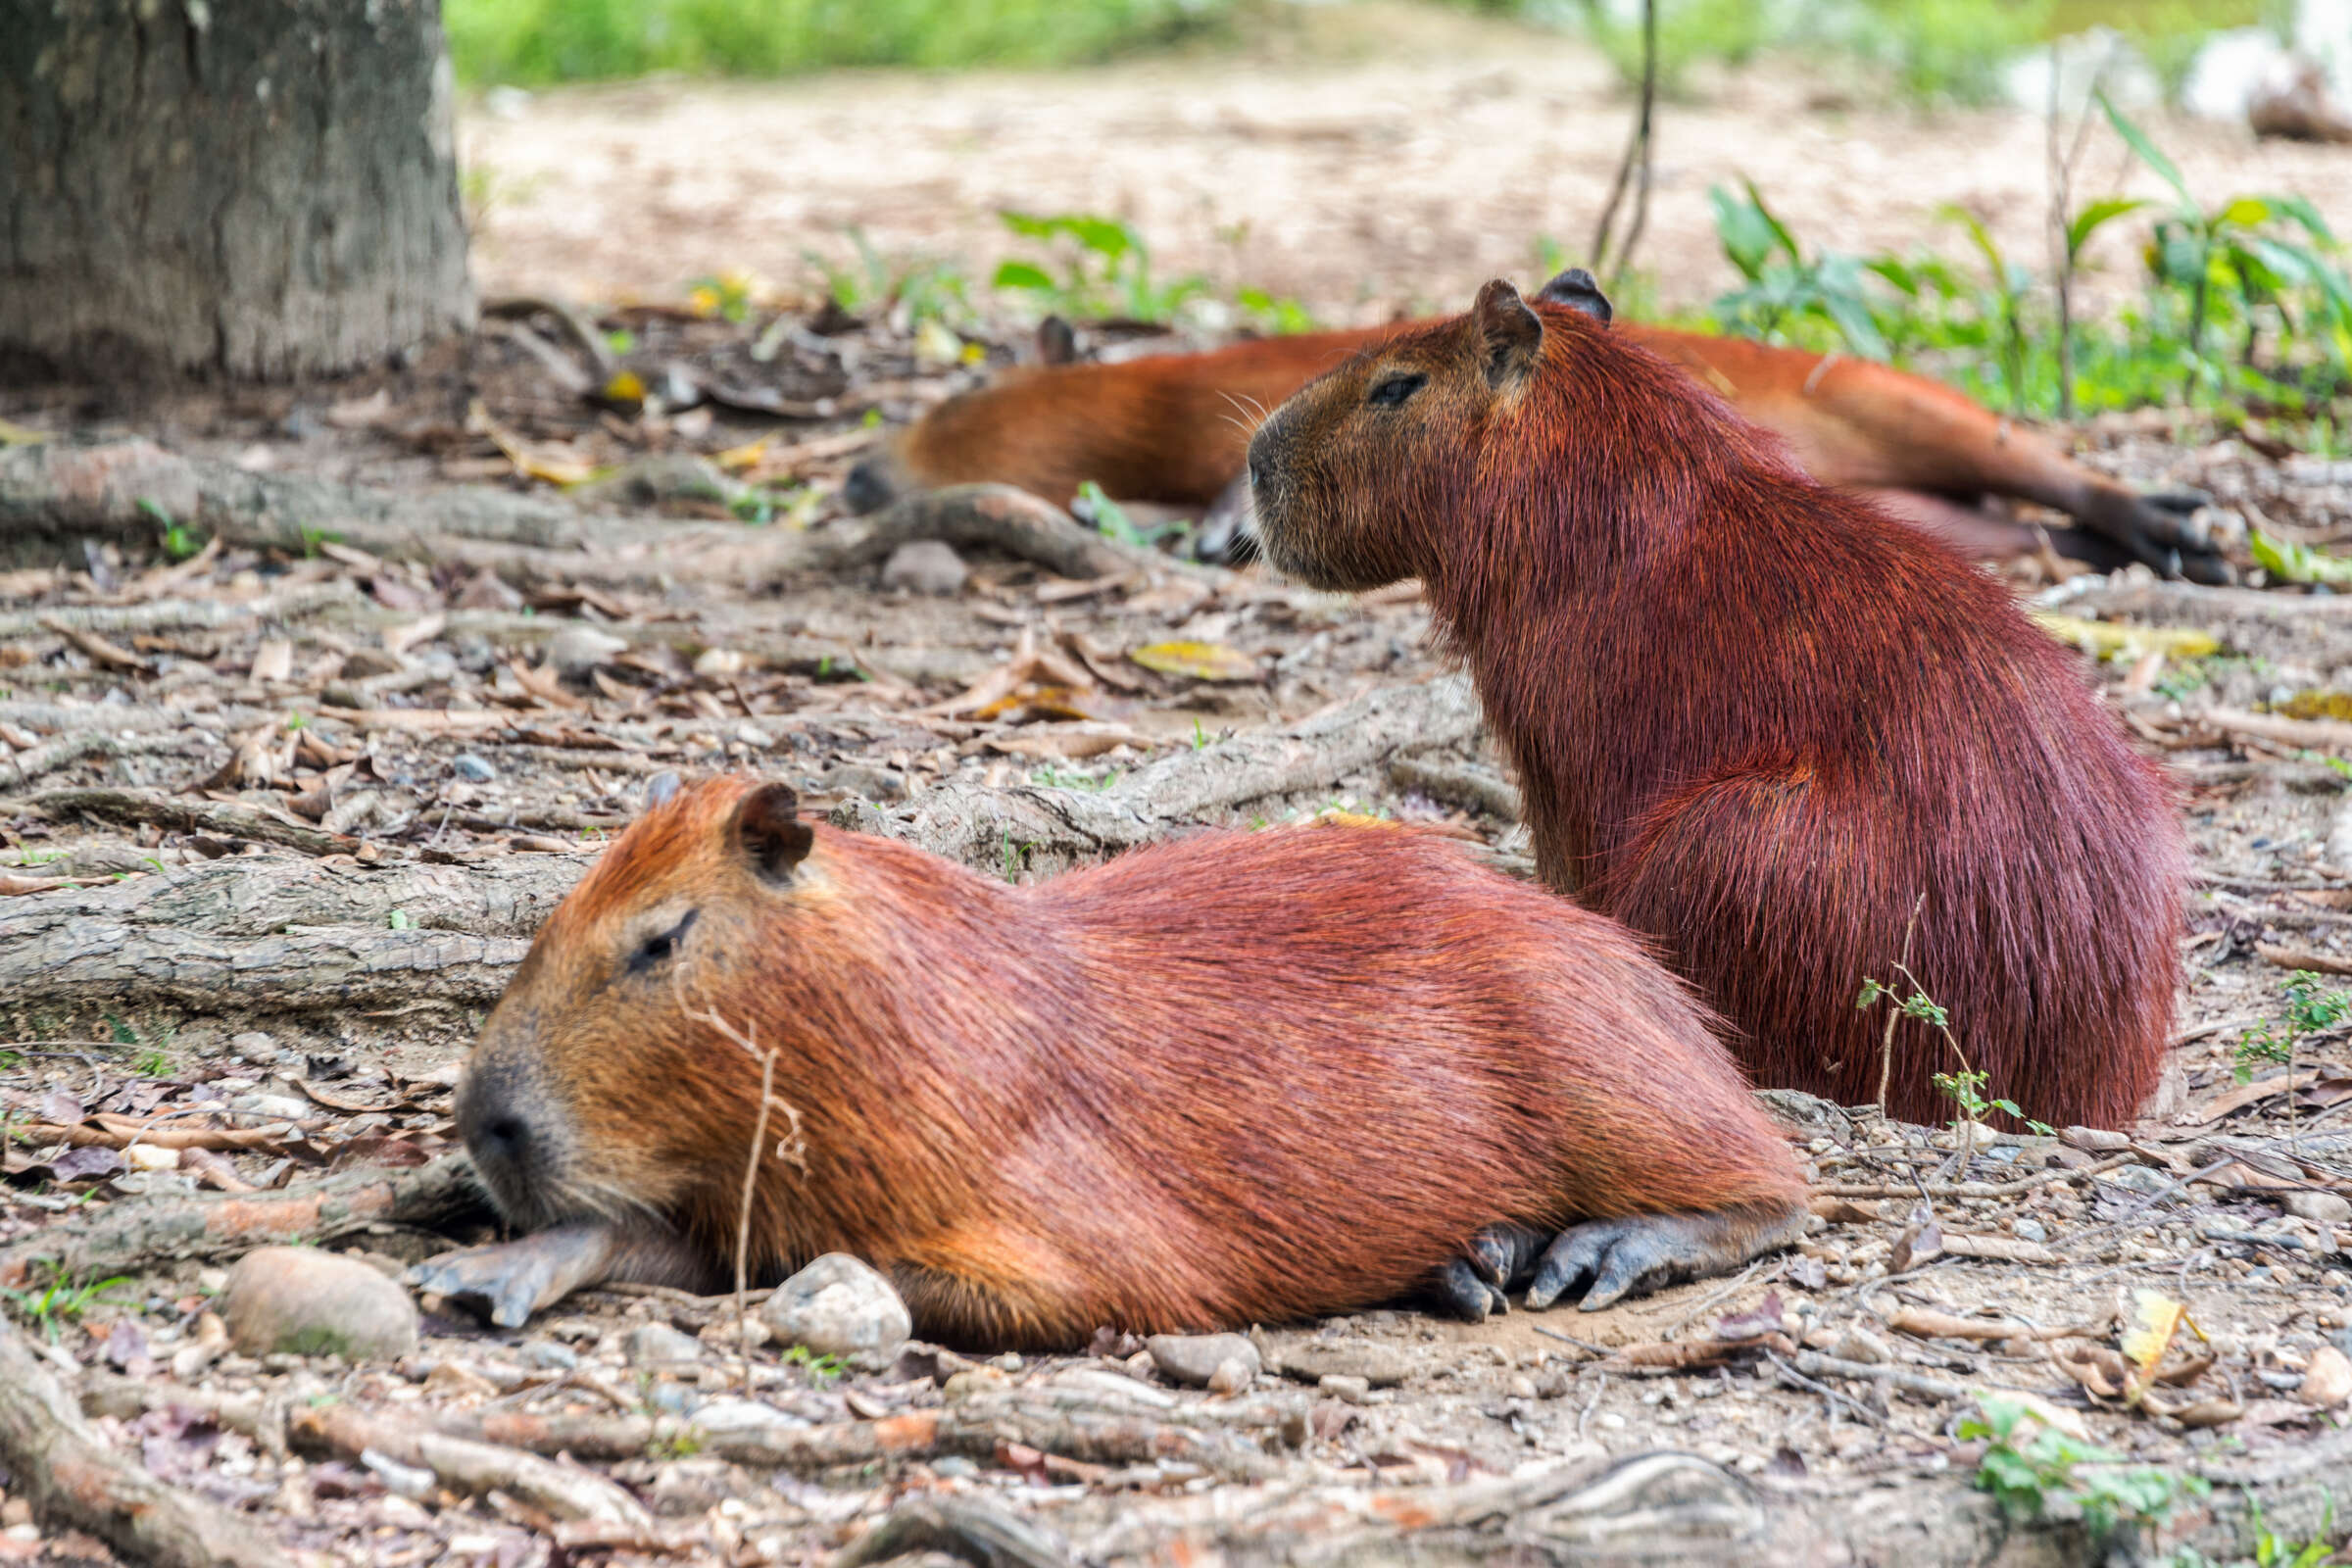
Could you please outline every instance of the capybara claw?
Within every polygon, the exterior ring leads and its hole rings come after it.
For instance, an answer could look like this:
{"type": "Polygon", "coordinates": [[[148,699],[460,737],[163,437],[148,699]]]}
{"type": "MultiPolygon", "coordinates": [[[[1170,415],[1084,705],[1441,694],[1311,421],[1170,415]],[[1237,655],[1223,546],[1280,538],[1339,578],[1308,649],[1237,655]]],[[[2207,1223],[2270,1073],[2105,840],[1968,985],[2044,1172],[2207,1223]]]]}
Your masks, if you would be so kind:
{"type": "Polygon", "coordinates": [[[1602,1309],[1638,1288],[1720,1272],[1751,1257],[1769,1238],[1753,1227],[1742,1226],[1726,1215],[1668,1213],[1637,1215],[1581,1224],[1562,1233],[1544,1253],[1526,1295],[1532,1309],[1545,1309],[1578,1284],[1586,1285],[1579,1306],[1588,1311],[1602,1309]]]}
{"type": "Polygon", "coordinates": [[[1469,1322],[1482,1322],[1492,1315],[1500,1315],[1508,1310],[1507,1298],[1501,1289],[1481,1277],[1478,1267],[1467,1257],[1456,1257],[1444,1266],[1437,1275],[1435,1288],[1441,1307],[1469,1322]]]}
{"type": "Polygon", "coordinates": [[[515,1243],[473,1248],[437,1256],[412,1268],[409,1280],[418,1291],[438,1295],[481,1311],[498,1327],[518,1328],[526,1322],[545,1285],[552,1282],[553,1266],[547,1259],[529,1256],[527,1248],[515,1243]]]}

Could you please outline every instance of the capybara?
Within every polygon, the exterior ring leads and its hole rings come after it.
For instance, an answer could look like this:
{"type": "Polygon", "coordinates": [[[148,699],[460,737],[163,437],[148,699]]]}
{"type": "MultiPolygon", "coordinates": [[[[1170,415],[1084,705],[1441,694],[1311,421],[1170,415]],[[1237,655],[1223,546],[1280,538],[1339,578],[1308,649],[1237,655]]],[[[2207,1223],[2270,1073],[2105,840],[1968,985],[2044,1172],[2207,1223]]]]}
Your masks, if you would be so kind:
{"type": "MultiPolygon", "coordinates": [[[[2030,501],[2069,514],[2078,526],[2048,531],[2055,550],[2105,568],[2135,559],[2170,573],[2225,582],[2230,574],[2210,530],[2191,515],[2206,498],[2193,492],[2139,493],[2072,460],[2054,445],[1947,387],[1879,363],[1630,322],[1619,329],[1724,395],[1744,416],[1781,435],[1801,466],[1822,482],[1875,495],[1898,515],[1978,558],[2022,556],[2040,548],[2041,532],[1978,510],[1984,497],[2030,501]]],[[[1083,481],[1096,481],[1112,499],[1206,506],[1230,517],[1247,498],[1239,480],[1250,431],[1266,410],[1365,348],[1429,323],[1247,340],[1211,353],[1155,355],[1114,363],[1066,363],[1067,328],[1049,321],[1047,363],[1007,370],[984,387],[944,401],[853,470],[844,495],[858,511],[871,511],[907,490],[985,480],[1010,483],[1065,505],[1083,481]]],[[[1214,532],[1213,557],[1226,554],[1220,516],[1213,514],[1203,542],[1214,532]]]]}
{"type": "MultiPolygon", "coordinates": [[[[1878,1094],[1883,1011],[1856,1006],[1866,979],[1913,991],[1893,970],[1903,957],[1993,1092],[2048,1123],[2126,1124],[2157,1080],[2175,1008],[2186,858],[2166,783],[2128,745],[2063,650],[2027,620],[2001,586],[1943,546],[1802,473],[1774,439],[1660,357],[1608,326],[1599,291],[1579,271],[1555,280],[1533,305],[1497,279],[1468,314],[1369,349],[1285,403],[1257,430],[1249,453],[1261,542],[1272,564],[1314,585],[1358,590],[1418,576],[1442,629],[1469,665],[1491,724],[1516,765],[1542,878],[1649,936],[1736,1030],[1730,1044],[1759,1081],[1858,1103],[1878,1094]]],[[[1937,1031],[1906,1021],[1894,1045],[1888,1108],[1918,1121],[1949,1112],[1932,1076],[1963,1067],[1937,1031]]]]}
{"type": "Polygon", "coordinates": [[[426,1289],[487,1300],[503,1324],[599,1278],[713,1288],[729,1277],[762,1078],[757,1053],[774,1053],[771,1112],[751,1222],[750,1272],[769,1279],[829,1250],[860,1255],[895,1281],[921,1336],[966,1346],[1068,1348],[1101,1327],[1145,1332],[1228,1328],[1340,1312],[1434,1288],[1442,1302],[1481,1315],[1523,1280],[1538,1306],[1580,1284],[1594,1307],[1639,1285],[1726,1269],[1796,1237],[1806,1215],[1800,1173],[1688,990],[1618,924],[1472,863],[1457,847],[1415,829],[1327,826],[1205,833],[1022,889],[997,883],[910,846],[801,823],[789,788],[729,775],[685,790],[633,824],[551,916],[486,1025],[458,1094],[458,1123],[499,1211],[526,1238],[430,1259],[416,1276],[426,1289]]]}

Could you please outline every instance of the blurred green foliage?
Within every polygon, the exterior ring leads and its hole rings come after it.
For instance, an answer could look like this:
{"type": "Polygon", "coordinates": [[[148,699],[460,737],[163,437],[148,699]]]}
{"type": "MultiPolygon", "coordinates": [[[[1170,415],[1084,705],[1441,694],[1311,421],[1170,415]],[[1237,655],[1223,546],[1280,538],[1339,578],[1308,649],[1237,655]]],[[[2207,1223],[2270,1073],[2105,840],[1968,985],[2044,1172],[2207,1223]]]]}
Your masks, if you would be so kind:
{"type": "Polygon", "coordinates": [[[700,74],[778,75],[835,67],[895,66],[933,68],[1067,65],[1161,45],[1222,25],[1235,0],[445,0],[444,19],[457,71],[467,81],[537,85],[565,80],[611,78],[669,71],[700,74]]]}

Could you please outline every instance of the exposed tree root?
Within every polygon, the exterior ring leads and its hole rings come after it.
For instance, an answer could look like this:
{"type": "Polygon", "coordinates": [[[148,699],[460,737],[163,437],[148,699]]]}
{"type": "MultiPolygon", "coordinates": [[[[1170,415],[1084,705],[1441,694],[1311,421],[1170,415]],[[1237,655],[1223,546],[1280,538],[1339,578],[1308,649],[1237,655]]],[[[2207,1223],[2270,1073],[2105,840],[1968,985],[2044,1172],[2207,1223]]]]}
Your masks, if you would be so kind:
{"type": "Polygon", "coordinates": [[[185,1568],[290,1568],[290,1558],[247,1522],[213,1503],[175,1489],[150,1473],[133,1456],[116,1452],[89,1428],[76,1402],[12,1325],[0,1318],[0,1462],[11,1475],[10,1492],[27,1498],[38,1521],[48,1530],[79,1529],[105,1542],[130,1562],[185,1568]]]}

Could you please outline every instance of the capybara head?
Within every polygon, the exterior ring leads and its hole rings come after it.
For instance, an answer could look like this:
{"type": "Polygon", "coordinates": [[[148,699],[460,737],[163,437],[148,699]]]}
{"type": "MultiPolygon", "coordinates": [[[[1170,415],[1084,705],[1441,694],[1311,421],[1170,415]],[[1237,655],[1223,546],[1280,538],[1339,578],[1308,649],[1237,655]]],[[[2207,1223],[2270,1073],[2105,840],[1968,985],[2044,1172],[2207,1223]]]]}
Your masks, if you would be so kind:
{"type": "Polygon", "coordinates": [[[1259,546],[1276,568],[1320,588],[1362,590],[1429,572],[1435,530],[1445,528],[1494,447],[1496,426],[1512,426],[1532,383],[1563,357],[1561,338],[1600,332],[1611,309],[1589,273],[1572,269],[1547,283],[1533,306],[1505,279],[1484,285],[1470,313],[1374,345],[1292,396],[1259,426],[1250,446],[1249,464],[1259,546]]]}
{"type": "MultiPolygon", "coordinates": [[[[613,844],[550,917],[485,1024],[457,1095],[458,1127],[502,1215],[525,1230],[578,1218],[624,1219],[631,1211],[671,1216],[726,1201],[696,1187],[714,1178],[713,1147],[747,1148],[760,1094],[759,1062],[709,1015],[743,1033],[740,998],[794,998],[799,971],[823,967],[836,948],[837,859],[799,817],[791,789],[736,775],[716,778],[659,801],[613,844]]],[[[773,1038],[756,1041],[762,1051],[794,1044],[773,1038]]]]}

